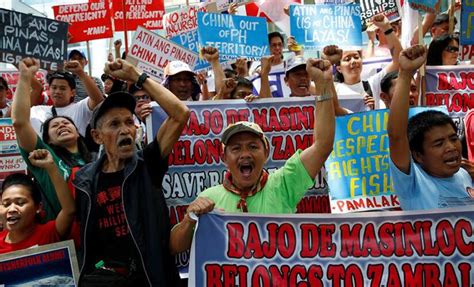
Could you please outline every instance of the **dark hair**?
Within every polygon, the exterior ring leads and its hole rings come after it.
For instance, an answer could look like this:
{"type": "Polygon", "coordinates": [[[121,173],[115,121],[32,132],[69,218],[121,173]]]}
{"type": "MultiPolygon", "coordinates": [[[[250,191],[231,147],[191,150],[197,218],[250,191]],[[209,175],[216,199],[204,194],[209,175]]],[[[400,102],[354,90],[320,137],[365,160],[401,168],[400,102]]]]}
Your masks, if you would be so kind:
{"type": "Polygon", "coordinates": [[[392,80],[394,80],[398,78],[398,71],[394,71],[387,73],[382,79],[380,83],[381,87],[381,91],[387,94],[388,94],[390,89],[392,86],[392,80]]]}
{"type": "Polygon", "coordinates": [[[71,74],[73,73],[66,72],[62,72],[58,71],[47,75],[47,80],[49,85],[51,85],[53,80],[56,79],[66,80],[68,83],[71,89],[75,89],[76,87],[76,83],[73,75],[71,74]]]}
{"type": "Polygon", "coordinates": [[[284,43],[284,39],[281,33],[280,33],[276,31],[274,32],[272,32],[268,34],[268,42],[270,43],[272,38],[279,37],[281,39],[282,43],[284,43]]]}
{"type": "Polygon", "coordinates": [[[226,78],[233,78],[237,77],[237,73],[236,71],[232,69],[226,68],[225,70],[224,68],[224,73],[226,78]]]}
{"type": "MultiPolygon", "coordinates": [[[[56,118],[63,118],[67,120],[72,123],[77,131],[77,128],[72,119],[66,116],[62,116],[58,115],[59,116],[54,116],[49,118],[43,123],[42,130],[42,138],[45,143],[48,144],[58,157],[69,167],[74,167],[80,165],[72,156],[72,155],[66,148],[52,144],[50,143],[49,132],[49,126],[51,121],[56,118]]],[[[92,161],[92,156],[89,151],[86,145],[85,140],[78,132],[79,136],[77,140],[78,150],[81,155],[83,160],[87,163],[92,161]]]]}
{"type": "Polygon", "coordinates": [[[1,192],[2,195],[6,189],[14,185],[20,185],[24,186],[30,191],[32,198],[35,203],[35,204],[39,204],[41,201],[41,192],[36,181],[31,177],[23,173],[15,173],[7,176],[3,182],[1,192]]]}
{"type": "Polygon", "coordinates": [[[407,131],[410,149],[411,150],[417,152],[423,153],[423,146],[425,132],[426,134],[428,132],[434,127],[444,126],[450,124],[456,133],[457,132],[457,128],[455,124],[449,116],[442,112],[434,110],[429,110],[420,113],[410,118],[408,122],[408,126],[407,131]]]}
{"type": "MultiPolygon", "coordinates": [[[[437,15],[431,27],[439,25],[443,23],[449,22],[449,14],[447,13],[441,13],[437,15]]],[[[452,16],[454,17],[454,25],[458,24],[457,23],[457,21],[456,17],[452,16]]]]}
{"type": "Polygon", "coordinates": [[[9,88],[8,84],[7,82],[4,78],[0,76],[0,82],[6,89],[7,91],[9,88]]]}
{"type": "Polygon", "coordinates": [[[428,49],[427,57],[427,61],[426,65],[432,66],[437,65],[443,65],[442,57],[442,53],[449,45],[452,40],[455,40],[459,45],[459,39],[457,36],[448,34],[444,34],[439,37],[432,40],[428,49]]]}
{"type": "MultiPolygon", "coordinates": [[[[344,78],[343,74],[336,69],[335,70],[334,81],[340,83],[344,83],[344,78]]],[[[362,58],[362,52],[361,50],[357,50],[358,53],[361,58],[362,58]]],[[[341,61],[340,61],[336,63],[336,66],[340,66],[341,65],[341,61]]],[[[341,59],[342,61],[342,58],[341,59]]]]}
{"type": "Polygon", "coordinates": [[[254,87],[251,81],[246,78],[242,77],[237,77],[236,79],[237,83],[235,88],[234,89],[231,94],[231,98],[235,99],[235,94],[239,86],[244,87],[245,87],[249,88],[253,90],[254,87]]]}

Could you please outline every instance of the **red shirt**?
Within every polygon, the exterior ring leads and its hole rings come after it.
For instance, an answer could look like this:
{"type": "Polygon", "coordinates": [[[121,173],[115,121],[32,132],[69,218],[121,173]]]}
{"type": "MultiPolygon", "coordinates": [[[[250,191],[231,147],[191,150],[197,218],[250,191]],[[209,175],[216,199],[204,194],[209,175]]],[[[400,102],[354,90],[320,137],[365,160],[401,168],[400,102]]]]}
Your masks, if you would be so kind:
{"type": "Polygon", "coordinates": [[[44,245],[61,241],[60,237],[56,229],[55,220],[51,220],[45,224],[35,224],[35,228],[32,234],[28,237],[22,241],[17,243],[11,244],[4,241],[8,233],[8,230],[3,230],[0,234],[0,254],[11,252],[28,248],[37,245],[44,245]]]}

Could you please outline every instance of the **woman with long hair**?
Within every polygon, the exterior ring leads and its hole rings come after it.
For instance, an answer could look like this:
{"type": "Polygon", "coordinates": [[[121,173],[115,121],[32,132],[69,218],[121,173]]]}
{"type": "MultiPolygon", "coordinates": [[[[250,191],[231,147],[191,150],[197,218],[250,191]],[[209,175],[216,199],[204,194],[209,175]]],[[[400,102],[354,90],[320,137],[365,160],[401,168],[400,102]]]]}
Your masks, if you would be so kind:
{"type": "Polygon", "coordinates": [[[426,65],[430,66],[443,65],[455,65],[459,64],[458,59],[460,47],[459,44],[459,38],[455,35],[447,34],[438,37],[431,42],[428,50],[427,61],[426,65]]]}
{"type": "MultiPolygon", "coordinates": [[[[68,180],[78,168],[84,165],[92,160],[91,156],[86,147],[83,138],[79,133],[76,126],[71,119],[65,116],[54,116],[45,121],[42,130],[42,139],[37,135],[30,122],[30,84],[32,79],[39,67],[39,61],[34,59],[26,58],[19,63],[20,76],[16,92],[13,100],[12,109],[12,119],[21,153],[29,169],[40,185],[42,194],[44,215],[44,221],[55,219],[61,209],[53,184],[51,179],[45,169],[33,166],[28,158],[30,152],[37,149],[45,149],[50,152],[61,174],[65,180],[68,180]]],[[[65,89],[69,89],[66,80],[55,79],[61,85],[64,80],[64,85],[62,85],[65,89]]],[[[60,88],[55,93],[62,92],[60,88]]]]}

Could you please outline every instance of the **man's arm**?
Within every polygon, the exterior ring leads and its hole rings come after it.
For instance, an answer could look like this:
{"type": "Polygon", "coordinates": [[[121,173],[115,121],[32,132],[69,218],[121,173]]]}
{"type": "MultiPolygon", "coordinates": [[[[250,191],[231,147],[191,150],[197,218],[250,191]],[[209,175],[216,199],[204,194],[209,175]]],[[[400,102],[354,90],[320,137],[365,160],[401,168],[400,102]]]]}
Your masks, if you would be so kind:
{"type": "Polygon", "coordinates": [[[325,161],[330,154],[333,148],[335,129],[335,115],[334,106],[329,87],[333,84],[332,68],[331,64],[328,60],[312,59],[308,59],[306,68],[309,75],[315,84],[317,95],[322,97],[316,99],[315,119],[313,137],[313,144],[301,153],[301,160],[310,177],[313,178],[318,174],[325,161]]]}
{"type": "MultiPolygon", "coordinates": [[[[389,48],[392,56],[392,61],[385,69],[387,73],[398,70],[399,66],[399,55],[402,49],[401,44],[399,40],[396,36],[394,32],[392,32],[387,35],[385,35],[387,42],[389,48]]],[[[383,32],[385,32],[392,28],[387,18],[384,14],[379,14],[372,17],[373,24],[383,32]]]]}
{"type": "Polygon", "coordinates": [[[65,69],[73,73],[78,76],[80,80],[83,84],[89,98],[88,101],[88,106],[91,111],[99,104],[104,100],[104,96],[97,85],[94,79],[86,74],[82,66],[79,61],[70,61],[65,64],[65,69]]]}
{"type": "Polygon", "coordinates": [[[261,83],[259,94],[259,98],[272,98],[271,90],[270,85],[269,79],[269,75],[271,68],[271,64],[273,60],[274,56],[272,55],[270,56],[265,56],[261,58],[261,71],[260,75],[261,83]]]}
{"type": "MultiPolygon", "coordinates": [[[[170,153],[174,145],[177,141],[190,115],[190,112],[186,105],[176,97],[176,96],[163,86],[148,78],[143,85],[143,90],[147,92],[148,95],[161,106],[168,116],[164,123],[161,126],[157,134],[156,138],[159,143],[161,154],[163,158],[167,157],[170,153]]],[[[104,72],[122,80],[136,83],[141,74],[141,72],[135,67],[126,61],[118,58],[115,62],[107,63],[104,72]]]]}
{"type": "Polygon", "coordinates": [[[181,222],[173,227],[170,234],[169,246],[171,254],[176,254],[188,250],[191,246],[196,221],[189,216],[191,212],[197,215],[200,215],[212,211],[214,207],[214,203],[211,199],[204,197],[198,197],[187,207],[186,214],[181,222]]]}
{"type": "Polygon", "coordinates": [[[217,49],[213,47],[204,47],[201,49],[201,53],[203,57],[211,66],[214,73],[215,91],[217,92],[221,90],[225,78],[225,74],[223,69],[219,62],[219,54],[218,49],[217,49]]]}
{"type": "Polygon", "coordinates": [[[410,152],[409,143],[407,135],[409,100],[410,84],[414,71],[421,67],[426,60],[427,53],[426,48],[420,45],[419,45],[408,48],[402,51],[400,57],[400,66],[399,75],[397,80],[393,97],[391,103],[387,128],[389,139],[390,155],[391,159],[397,168],[408,175],[410,171],[410,152]]]}
{"type": "Polygon", "coordinates": [[[19,66],[20,75],[15,94],[13,98],[11,117],[17,138],[18,143],[21,148],[28,152],[34,151],[37,141],[37,135],[30,122],[30,109],[31,105],[30,96],[30,84],[32,79],[35,75],[39,68],[39,61],[35,59],[27,58],[20,61],[19,66]]]}

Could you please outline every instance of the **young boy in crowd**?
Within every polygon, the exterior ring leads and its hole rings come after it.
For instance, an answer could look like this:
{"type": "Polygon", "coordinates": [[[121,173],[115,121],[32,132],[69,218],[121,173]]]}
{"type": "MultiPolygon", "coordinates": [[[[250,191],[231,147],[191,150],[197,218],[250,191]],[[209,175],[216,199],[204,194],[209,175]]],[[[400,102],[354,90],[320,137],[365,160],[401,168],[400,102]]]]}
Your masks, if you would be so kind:
{"type": "Polygon", "coordinates": [[[408,121],[408,111],[410,103],[410,83],[413,74],[426,60],[427,51],[425,47],[418,45],[402,51],[400,55],[400,70],[391,104],[388,125],[388,132],[390,144],[390,167],[393,187],[399,198],[402,209],[407,210],[442,208],[474,204],[472,184],[472,180],[467,171],[461,168],[461,143],[457,133],[457,128],[449,116],[439,111],[425,111],[414,116],[408,121]]]}

